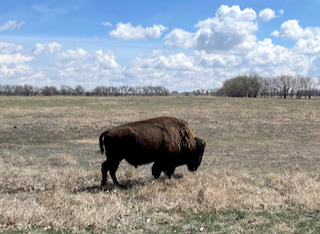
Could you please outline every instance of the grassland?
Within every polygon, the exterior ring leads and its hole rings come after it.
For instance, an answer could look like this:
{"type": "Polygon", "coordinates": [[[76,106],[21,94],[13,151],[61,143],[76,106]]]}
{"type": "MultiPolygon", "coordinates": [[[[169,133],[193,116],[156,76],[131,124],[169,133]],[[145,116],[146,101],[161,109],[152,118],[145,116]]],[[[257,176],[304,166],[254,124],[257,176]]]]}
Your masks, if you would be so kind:
{"type": "Polygon", "coordinates": [[[320,233],[320,100],[199,98],[179,97],[127,97],[109,98],[87,97],[2,97],[0,99],[0,231],[16,233],[30,232],[57,233],[218,233],[320,233]],[[121,163],[117,175],[120,183],[128,185],[129,189],[121,190],[114,188],[110,180],[106,189],[99,188],[101,179],[100,166],[106,157],[99,152],[98,137],[105,130],[129,122],[159,116],[172,116],[186,120],[197,136],[207,141],[203,162],[196,173],[189,172],[185,166],[177,169],[175,178],[169,180],[163,177],[157,181],[153,180],[151,173],[151,165],[145,165],[136,169],[125,162],[121,163]]]}

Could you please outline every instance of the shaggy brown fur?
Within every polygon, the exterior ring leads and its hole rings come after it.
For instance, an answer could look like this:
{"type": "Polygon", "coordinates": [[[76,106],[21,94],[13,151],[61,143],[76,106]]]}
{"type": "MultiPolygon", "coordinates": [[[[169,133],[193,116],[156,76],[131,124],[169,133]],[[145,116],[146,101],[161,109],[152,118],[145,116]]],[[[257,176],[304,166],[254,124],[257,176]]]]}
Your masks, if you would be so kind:
{"type": "Polygon", "coordinates": [[[205,145],[204,141],[196,137],[186,122],[175,118],[165,117],[160,117],[143,121],[135,122],[120,126],[102,133],[99,139],[100,146],[102,154],[106,151],[107,160],[102,165],[102,185],[106,185],[107,177],[107,171],[109,171],[115,185],[120,186],[116,178],[115,173],[121,160],[124,159],[128,162],[136,167],[143,164],[154,162],[152,169],[152,173],[155,178],[159,178],[162,171],[170,178],[174,172],[176,167],[182,165],[187,165],[190,171],[195,171],[200,166],[205,145]]]}

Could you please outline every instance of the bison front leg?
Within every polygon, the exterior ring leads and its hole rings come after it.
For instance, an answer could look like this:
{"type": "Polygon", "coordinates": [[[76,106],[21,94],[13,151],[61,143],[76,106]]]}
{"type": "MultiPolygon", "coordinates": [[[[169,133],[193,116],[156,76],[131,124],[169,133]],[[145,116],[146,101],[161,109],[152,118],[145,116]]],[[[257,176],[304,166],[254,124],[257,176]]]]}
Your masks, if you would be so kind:
{"type": "Polygon", "coordinates": [[[159,178],[162,171],[163,171],[163,167],[159,162],[155,162],[152,167],[152,175],[156,178],[154,179],[158,179],[159,178]]]}
{"type": "Polygon", "coordinates": [[[174,174],[175,168],[174,166],[168,166],[165,170],[164,172],[166,176],[170,179],[173,174],[174,174]]]}

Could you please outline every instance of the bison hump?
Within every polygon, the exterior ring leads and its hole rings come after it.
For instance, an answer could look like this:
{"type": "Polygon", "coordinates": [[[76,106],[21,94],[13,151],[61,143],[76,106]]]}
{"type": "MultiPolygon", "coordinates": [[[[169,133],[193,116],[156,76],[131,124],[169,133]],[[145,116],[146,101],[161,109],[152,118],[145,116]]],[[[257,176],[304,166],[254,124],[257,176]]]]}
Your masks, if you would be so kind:
{"type": "Polygon", "coordinates": [[[186,126],[179,126],[181,127],[175,126],[170,126],[165,129],[165,131],[163,131],[165,148],[169,151],[173,153],[179,153],[182,151],[193,151],[196,147],[195,137],[189,126],[185,125],[186,126]]]}

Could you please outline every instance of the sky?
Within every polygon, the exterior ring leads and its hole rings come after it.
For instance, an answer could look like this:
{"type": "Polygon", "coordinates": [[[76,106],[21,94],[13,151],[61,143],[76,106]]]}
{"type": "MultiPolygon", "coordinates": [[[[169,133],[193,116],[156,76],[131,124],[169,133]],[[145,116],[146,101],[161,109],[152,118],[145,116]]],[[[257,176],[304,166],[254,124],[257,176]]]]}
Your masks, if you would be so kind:
{"type": "Polygon", "coordinates": [[[158,1],[142,0],[138,1],[126,0],[70,0],[66,1],[48,0],[0,0],[0,84],[19,85],[28,84],[39,87],[53,85],[59,88],[62,84],[72,86],[82,85],[88,91],[99,85],[112,86],[127,86],[161,85],[172,91],[192,91],[197,89],[220,88],[225,80],[241,74],[250,74],[255,73],[265,77],[286,74],[301,74],[320,78],[320,0],[271,0],[267,1],[245,0],[192,0],[158,1]]]}

